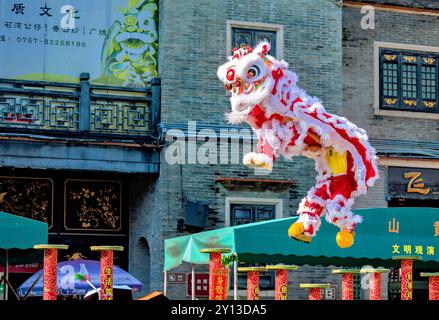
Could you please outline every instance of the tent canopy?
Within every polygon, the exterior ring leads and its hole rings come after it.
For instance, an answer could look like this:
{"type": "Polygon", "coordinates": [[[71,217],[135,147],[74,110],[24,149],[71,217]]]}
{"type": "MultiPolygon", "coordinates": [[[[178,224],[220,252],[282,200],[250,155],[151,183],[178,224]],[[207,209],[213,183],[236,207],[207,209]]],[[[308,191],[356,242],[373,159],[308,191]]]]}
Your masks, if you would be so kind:
{"type": "MultiPolygon", "coordinates": [[[[0,249],[4,249],[9,251],[9,263],[13,264],[32,263],[42,261],[42,251],[37,251],[32,249],[35,244],[43,244],[48,243],[48,227],[47,223],[42,222],[3,212],[0,212],[0,249]]],[[[5,256],[0,250],[0,265],[5,264],[5,256]]]]}
{"type": "Polygon", "coordinates": [[[48,227],[47,223],[34,220],[3,212],[0,212],[0,248],[5,249],[27,249],[32,248],[36,244],[44,244],[48,242],[48,227]]]}
{"type": "Polygon", "coordinates": [[[238,254],[239,261],[250,263],[273,264],[281,263],[294,264],[354,266],[370,265],[387,267],[398,266],[401,262],[392,260],[392,256],[413,255],[419,255],[423,259],[415,265],[426,269],[439,268],[439,208],[417,208],[399,207],[397,208],[379,208],[354,210],[356,214],[363,215],[364,221],[356,227],[355,244],[351,247],[343,250],[337,246],[335,239],[338,229],[324,220],[317,236],[309,244],[293,240],[288,237],[287,231],[289,227],[298,217],[280,219],[213,230],[165,240],[165,255],[164,270],[167,271],[177,267],[183,263],[202,264],[208,264],[209,254],[199,253],[201,248],[226,247],[238,254]]]}

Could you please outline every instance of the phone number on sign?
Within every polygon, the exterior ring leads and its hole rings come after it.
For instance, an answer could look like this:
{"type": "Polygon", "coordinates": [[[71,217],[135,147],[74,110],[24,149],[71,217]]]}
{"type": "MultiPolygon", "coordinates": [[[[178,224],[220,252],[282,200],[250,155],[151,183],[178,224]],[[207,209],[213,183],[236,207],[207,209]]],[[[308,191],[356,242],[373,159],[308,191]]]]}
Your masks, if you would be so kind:
{"type": "Polygon", "coordinates": [[[81,47],[83,48],[87,46],[85,41],[72,41],[62,40],[46,39],[42,40],[37,38],[27,37],[17,37],[16,40],[17,43],[30,44],[36,44],[40,43],[46,45],[65,47],[81,47]]]}

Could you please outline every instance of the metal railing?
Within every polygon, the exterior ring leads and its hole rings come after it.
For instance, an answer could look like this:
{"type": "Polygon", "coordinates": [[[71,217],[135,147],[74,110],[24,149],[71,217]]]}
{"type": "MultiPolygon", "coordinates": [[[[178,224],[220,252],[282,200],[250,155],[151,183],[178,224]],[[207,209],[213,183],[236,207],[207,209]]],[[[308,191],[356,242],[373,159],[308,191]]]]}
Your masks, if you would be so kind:
{"type": "Polygon", "coordinates": [[[74,136],[90,138],[105,137],[115,137],[131,139],[142,139],[157,135],[157,126],[160,121],[160,79],[152,79],[150,86],[145,88],[134,88],[94,85],[89,82],[90,75],[82,72],[79,84],[72,84],[36,81],[0,79],[0,132],[6,133],[37,134],[64,136],[74,136]]]}

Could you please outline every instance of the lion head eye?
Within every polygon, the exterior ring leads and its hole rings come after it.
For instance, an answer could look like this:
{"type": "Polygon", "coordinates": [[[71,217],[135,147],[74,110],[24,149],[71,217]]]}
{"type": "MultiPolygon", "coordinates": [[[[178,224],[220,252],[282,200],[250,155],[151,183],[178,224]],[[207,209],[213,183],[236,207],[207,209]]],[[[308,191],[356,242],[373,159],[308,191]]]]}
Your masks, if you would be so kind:
{"type": "Polygon", "coordinates": [[[260,68],[256,65],[253,65],[253,66],[249,68],[247,72],[247,76],[249,79],[254,78],[258,76],[260,72],[260,68]]]}

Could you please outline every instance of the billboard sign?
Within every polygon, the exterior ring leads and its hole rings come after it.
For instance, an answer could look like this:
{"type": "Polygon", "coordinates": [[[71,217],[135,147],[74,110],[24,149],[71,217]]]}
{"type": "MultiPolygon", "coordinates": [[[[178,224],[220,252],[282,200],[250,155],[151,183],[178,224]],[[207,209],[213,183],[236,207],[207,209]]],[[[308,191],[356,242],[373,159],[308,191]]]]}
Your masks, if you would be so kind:
{"type": "Polygon", "coordinates": [[[92,83],[105,85],[142,87],[148,84],[152,78],[157,76],[158,41],[158,0],[1,0],[0,5],[0,78],[58,82],[78,82],[80,73],[88,71],[92,83]]]}

